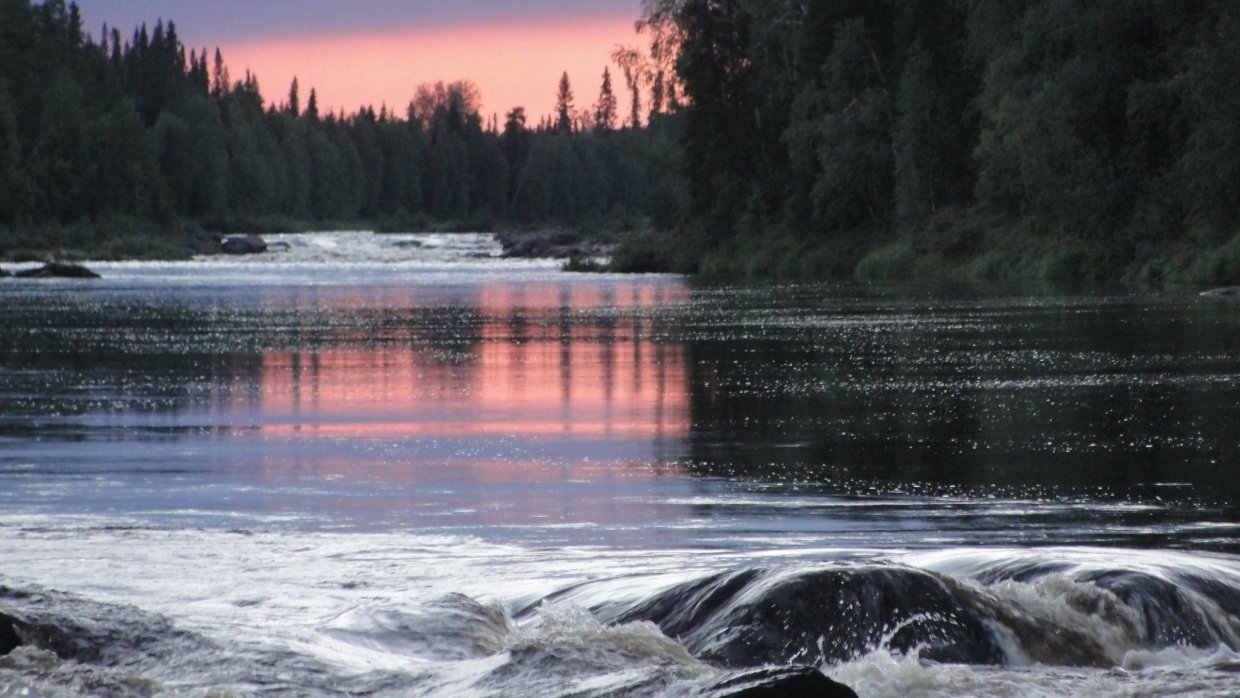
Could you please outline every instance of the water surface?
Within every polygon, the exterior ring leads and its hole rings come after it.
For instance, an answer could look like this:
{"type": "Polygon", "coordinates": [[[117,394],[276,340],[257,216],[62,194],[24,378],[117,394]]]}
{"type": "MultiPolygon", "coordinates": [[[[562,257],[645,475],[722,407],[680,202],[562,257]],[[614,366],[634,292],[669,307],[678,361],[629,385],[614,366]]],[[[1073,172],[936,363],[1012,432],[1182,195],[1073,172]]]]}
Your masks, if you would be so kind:
{"type": "MultiPolygon", "coordinates": [[[[862,578],[872,569],[933,573],[964,595],[968,614],[1014,609],[1087,633],[1102,648],[1091,665],[997,632],[995,661],[927,662],[893,636],[851,656],[797,655],[874,696],[940,689],[952,695],[1039,695],[1220,690],[1235,684],[1240,590],[1240,479],[1240,311],[1186,294],[1043,295],[872,289],[835,285],[717,286],[669,276],[568,275],[551,263],[499,261],[489,236],[287,236],[290,250],[254,258],[97,265],[102,281],[0,282],[0,579],[10,587],[70,591],[72,615],[122,627],[108,603],[128,604],[215,643],[210,650],[178,645],[190,668],[169,674],[131,657],[154,687],[145,691],[324,692],[339,690],[439,695],[696,694],[725,668],[720,641],[696,645],[694,632],[727,636],[724,626],[662,634],[676,624],[639,609],[683,583],[747,569],[754,595],[834,569],[862,578]],[[1205,618],[1162,638],[1151,618],[1153,580],[1162,580],[1205,618]],[[586,654],[567,674],[517,660],[566,642],[586,654]],[[475,617],[496,635],[479,649],[443,624],[443,615],[475,617]],[[1143,604],[1143,620],[1099,622],[1090,608],[1143,604]],[[220,669],[243,655],[248,669],[220,669]]],[[[52,671],[24,651],[0,661],[0,685],[55,691],[83,677],[116,690],[113,668],[77,662],[52,671]]]]}

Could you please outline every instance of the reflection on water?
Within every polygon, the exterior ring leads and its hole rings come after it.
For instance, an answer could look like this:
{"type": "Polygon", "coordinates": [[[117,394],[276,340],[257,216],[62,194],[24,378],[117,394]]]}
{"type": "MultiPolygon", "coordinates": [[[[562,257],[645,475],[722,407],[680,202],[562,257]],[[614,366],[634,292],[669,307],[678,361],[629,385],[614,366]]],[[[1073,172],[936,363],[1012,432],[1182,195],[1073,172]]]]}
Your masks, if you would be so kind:
{"type": "Polygon", "coordinates": [[[449,288],[412,285],[235,288],[196,293],[166,288],[167,300],[124,289],[91,295],[36,298],[21,307],[30,326],[9,336],[3,351],[9,365],[0,437],[9,441],[0,465],[9,476],[38,473],[21,484],[41,492],[31,500],[88,511],[121,509],[161,519],[213,522],[250,512],[267,519],[376,527],[414,525],[477,532],[498,526],[605,526],[622,529],[666,517],[669,506],[648,492],[655,481],[684,479],[677,462],[689,427],[684,346],[652,336],[657,309],[686,299],[687,289],[679,280],[655,278],[599,283],[573,279],[517,279],[449,288]]]}
{"type": "Polygon", "coordinates": [[[378,333],[336,333],[328,344],[307,351],[266,351],[262,359],[261,411],[264,433],[276,434],[294,431],[308,435],[377,438],[495,436],[527,439],[592,438],[647,441],[658,446],[681,439],[688,430],[686,378],[683,346],[658,343],[643,335],[642,322],[632,314],[667,300],[667,290],[635,286],[624,300],[615,298],[614,290],[538,284],[515,287],[500,285],[484,286],[472,306],[442,312],[406,314],[378,333]],[[605,318],[583,321],[577,316],[605,308],[605,318]]]}
{"type": "Polygon", "coordinates": [[[1194,299],[1078,298],[1046,299],[897,299],[856,296],[821,301],[805,297],[798,316],[766,320],[751,315],[749,338],[695,345],[693,367],[694,460],[709,472],[762,474],[776,461],[785,469],[776,478],[852,478],[889,483],[923,494],[1002,494],[1004,490],[1038,494],[1152,494],[1191,486],[1195,496],[1231,503],[1240,502],[1240,486],[1234,478],[1218,478],[1221,464],[1240,462],[1240,352],[1240,318],[1231,308],[1202,305],[1194,299]]]}
{"type": "Polygon", "coordinates": [[[174,273],[89,286],[4,286],[10,324],[0,338],[0,478],[0,505],[23,511],[122,512],[139,518],[210,525],[251,517],[303,526],[436,529],[553,540],[559,527],[590,529],[573,541],[724,547],[759,545],[918,546],[984,542],[1164,546],[1233,550],[1240,511],[1240,382],[1240,318],[1232,307],[1203,304],[1194,297],[976,297],[890,295],[826,286],[698,288],[672,278],[574,276],[517,268],[498,273],[385,269],[305,271],[281,285],[274,270],[258,285],[211,279],[173,283],[174,273]]]}

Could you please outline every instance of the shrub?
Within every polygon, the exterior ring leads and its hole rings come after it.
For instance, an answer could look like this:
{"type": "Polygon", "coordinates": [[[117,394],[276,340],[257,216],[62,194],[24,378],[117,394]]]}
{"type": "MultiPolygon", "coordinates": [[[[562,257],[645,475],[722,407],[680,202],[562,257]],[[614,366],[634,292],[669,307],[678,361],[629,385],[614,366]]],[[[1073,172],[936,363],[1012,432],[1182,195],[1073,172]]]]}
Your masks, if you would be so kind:
{"type": "Polygon", "coordinates": [[[854,270],[855,278],[864,281],[884,281],[907,280],[915,277],[918,265],[917,254],[908,242],[900,242],[872,250],[859,261],[854,270]]]}
{"type": "Polygon", "coordinates": [[[1188,281],[1199,286],[1211,286],[1240,285],[1240,233],[1222,246],[1203,252],[1197,259],[1188,271],[1188,281]]]}

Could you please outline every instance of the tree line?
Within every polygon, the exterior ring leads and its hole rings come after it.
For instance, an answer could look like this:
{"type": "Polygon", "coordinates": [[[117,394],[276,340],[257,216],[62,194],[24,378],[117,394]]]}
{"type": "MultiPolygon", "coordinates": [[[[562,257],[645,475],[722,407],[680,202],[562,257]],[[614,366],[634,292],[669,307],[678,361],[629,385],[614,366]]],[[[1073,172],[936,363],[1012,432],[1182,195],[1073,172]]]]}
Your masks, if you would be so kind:
{"type": "Polygon", "coordinates": [[[22,247],[105,249],[127,231],[140,230],[173,248],[196,230],[244,230],[358,221],[403,228],[449,223],[469,227],[489,227],[498,223],[583,225],[594,221],[676,215],[657,208],[676,206],[677,138],[670,120],[650,126],[621,116],[609,68],[603,68],[597,101],[579,108],[565,73],[558,88],[555,116],[530,124],[522,106],[487,119],[479,113],[481,95],[471,82],[419,85],[403,113],[367,105],[350,114],[321,111],[314,88],[304,91],[295,79],[279,102],[264,97],[255,74],[232,77],[220,51],[185,49],[174,22],[139,27],[128,37],[105,27],[97,40],[84,30],[77,6],[63,1],[0,0],[0,235],[0,249],[22,247]]]}
{"type": "Polygon", "coordinates": [[[681,85],[686,212],[670,264],[681,268],[768,273],[915,275],[927,267],[960,269],[979,277],[1196,279],[1240,284],[1240,128],[1240,5],[1221,0],[647,0],[642,21],[675,43],[675,70],[681,85]]]}

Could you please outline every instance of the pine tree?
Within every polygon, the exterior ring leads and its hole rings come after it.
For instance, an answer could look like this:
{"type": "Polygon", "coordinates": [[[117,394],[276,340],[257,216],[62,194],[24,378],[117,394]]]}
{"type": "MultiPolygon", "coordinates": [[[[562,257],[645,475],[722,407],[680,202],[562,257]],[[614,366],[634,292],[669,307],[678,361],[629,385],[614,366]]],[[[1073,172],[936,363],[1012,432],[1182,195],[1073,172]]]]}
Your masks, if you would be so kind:
{"type": "Polygon", "coordinates": [[[319,119],[319,114],[317,100],[317,95],[315,89],[311,88],[304,116],[311,122],[317,122],[319,119]]]}
{"type": "Polygon", "coordinates": [[[222,98],[228,95],[230,91],[230,78],[228,69],[223,60],[220,49],[217,46],[214,57],[214,64],[212,88],[212,95],[218,98],[222,98]]]}
{"type": "Polygon", "coordinates": [[[557,131],[565,133],[571,132],[573,127],[573,95],[568,75],[565,70],[560,79],[557,95],[556,110],[556,122],[555,127],[557,131]]]}
{"type": "Polygon", "coordinates": [[[294,76],[291,83],[289,92],[287,109],[290,114],[295,117],[300,116],[300,108],[299,87],[298,78],[294,76]]]}
{"type": "Polygon", "coordinates": [[[595,128],[599,130],[611,130],[615,127],[617,118],[617,100],[613,91],[609,69],[605,67],[598,101],[595,107],[594,118],[595,128]]]}

